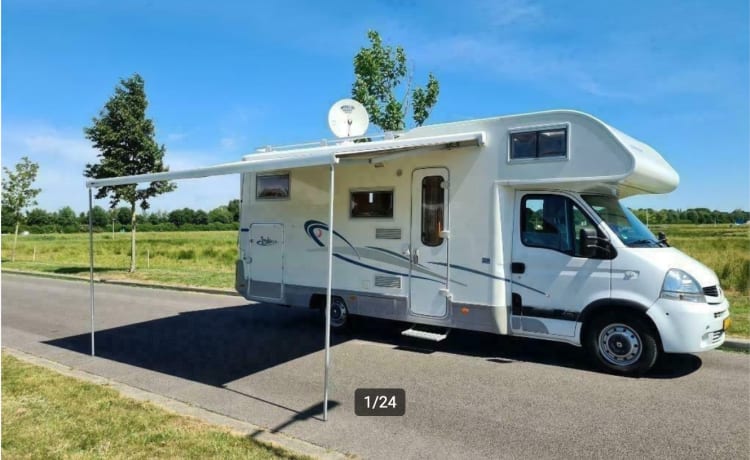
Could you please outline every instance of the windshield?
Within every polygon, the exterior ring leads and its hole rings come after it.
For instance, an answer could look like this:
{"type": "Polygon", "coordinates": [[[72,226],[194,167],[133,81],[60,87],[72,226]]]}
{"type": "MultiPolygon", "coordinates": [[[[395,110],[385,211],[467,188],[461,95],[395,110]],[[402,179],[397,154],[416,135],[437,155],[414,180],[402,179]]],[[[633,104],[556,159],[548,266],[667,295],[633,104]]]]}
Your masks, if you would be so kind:
{"type": "Polygon", "coordinates": [[[599,195],[584,195],[583,198],[606,223],[625,245],[632,247],[662,247],[662,245],[649,229],[626,207],[621,204],[615,197],[599,195]]]}

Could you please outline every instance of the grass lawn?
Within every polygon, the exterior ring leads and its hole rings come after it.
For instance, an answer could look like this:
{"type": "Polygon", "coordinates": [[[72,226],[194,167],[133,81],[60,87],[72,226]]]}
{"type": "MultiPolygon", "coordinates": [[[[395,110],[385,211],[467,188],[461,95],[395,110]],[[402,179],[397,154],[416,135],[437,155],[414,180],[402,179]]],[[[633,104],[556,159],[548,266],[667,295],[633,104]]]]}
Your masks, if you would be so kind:
{"type": "Polygon", "coordinates": [[[235,435],[194,419],[171,414],[152,405],[124,398],[112,389],[85,382],[25,363],[11,356],[2,354],[2,457],[7,458],[119,458],[137,459],[164,458],[219,458],[233,459],[302,458],[284,450],[263,445],[249,438],[235,435]]]}
{"type": "MultiPolygon", "coordinates": [[[[94,234],[96,276],[101,278],[231,289],[234,285],[234,263],[237,257],[237,231],[205,231],[201,232],[143,232],[137,234],[137,272],[128,274],[130,259],[130,233],[116,233],[114,240],[110,233],[94,234]]],[[[15,262],[9,262],[13,238],[5,235],[2,239],[3,267],[13,269],[79,276],[85,278],[89,276],[89,247],[87,234],[48,234],[19,237],[15,262]]]]}
{"type": "MultiPolygon", "coordinates": [[[[130,234],[118,232],[113,240],[110,233],[95,234],[95,254],[96,276],[105,279],[117,279],[191,286],[233,289],[234,282],[234,262],[237,256],[237,231],[205,231],[201,232],[142,232],[137,235],[137,273],[127,273],[130,256],[130,234]]],[[[650,227],[653,232],[665,231],[672,245],[705,264],[716,272],[732,306],[733,325],[730,334],[750,338],[750,234],[747,228],[724,225],[663,225],[650,227]]],[[[16,260],[10,263],[9,258],[13,238],[5,236],[1,239],[4,268],[88,277],[88,234],[54,234],[19,237],[16,260]]]]}

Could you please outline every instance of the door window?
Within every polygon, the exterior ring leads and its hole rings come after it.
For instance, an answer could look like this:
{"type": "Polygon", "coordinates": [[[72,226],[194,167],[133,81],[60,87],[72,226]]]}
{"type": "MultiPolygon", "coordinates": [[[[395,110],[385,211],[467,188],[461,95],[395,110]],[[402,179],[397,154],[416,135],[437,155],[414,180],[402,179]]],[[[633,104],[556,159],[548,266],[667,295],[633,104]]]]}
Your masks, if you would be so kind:
{"type": "Polygon", "coordinates": [[[589,228],[596,230],[595,226],[584,212],[569,198],[559,195],[526,195],[522,201],[521,236],[522,243],[527,246],[551,249],[577,257],[583,257],[585,252],[580,240],[580,229],[589,228]]]}
{"type": "Polygon", "coordinates": [[[421,218],[421,242],[427,246],[440,246],[444,240],[439,234],[444,228],[444,195],[443,182],[444,180],[442,176],[429,176],[422,179],[422,195],[421,218]]]}

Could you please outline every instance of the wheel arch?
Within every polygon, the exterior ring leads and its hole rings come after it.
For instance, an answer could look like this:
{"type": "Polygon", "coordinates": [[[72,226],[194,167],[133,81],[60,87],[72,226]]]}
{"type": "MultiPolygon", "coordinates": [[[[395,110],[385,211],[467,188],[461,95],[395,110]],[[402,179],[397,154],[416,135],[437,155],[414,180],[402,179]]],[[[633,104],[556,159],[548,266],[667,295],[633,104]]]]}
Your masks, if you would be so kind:
{"type": "Polygon", "coordinates": [[[648,307],[634,301],[626,299],[601,299],[591,303],[584,308],[579,317],[579,321],[582,325],[581,328],[580,339],[582,344],[585,338],[593,319],[605,314],[613,314],[634,315],[644,322],[647,326],[651,328],[655,335],[656,341],[659,347],[659,351],[663,351],[659,329],[647,313],[648,307]]]}

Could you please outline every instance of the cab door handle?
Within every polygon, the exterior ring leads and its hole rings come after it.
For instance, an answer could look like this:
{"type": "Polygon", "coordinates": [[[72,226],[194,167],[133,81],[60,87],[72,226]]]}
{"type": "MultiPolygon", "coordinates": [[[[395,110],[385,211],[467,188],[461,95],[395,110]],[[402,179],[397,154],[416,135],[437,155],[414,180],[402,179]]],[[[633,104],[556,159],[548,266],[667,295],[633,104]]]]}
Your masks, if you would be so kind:
{"type": "Polygon", "coordinates": [[[513,274],[521,274],[525,273],[525,265],[524,263],[516,262],[512,262],[511,266],[511,270],[513,274]]]}

